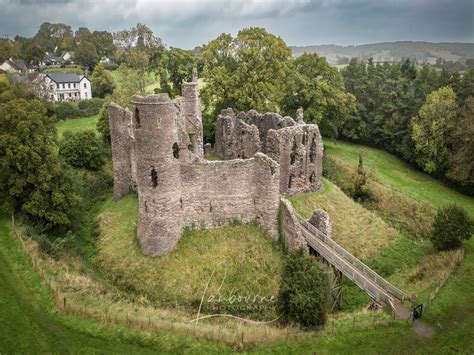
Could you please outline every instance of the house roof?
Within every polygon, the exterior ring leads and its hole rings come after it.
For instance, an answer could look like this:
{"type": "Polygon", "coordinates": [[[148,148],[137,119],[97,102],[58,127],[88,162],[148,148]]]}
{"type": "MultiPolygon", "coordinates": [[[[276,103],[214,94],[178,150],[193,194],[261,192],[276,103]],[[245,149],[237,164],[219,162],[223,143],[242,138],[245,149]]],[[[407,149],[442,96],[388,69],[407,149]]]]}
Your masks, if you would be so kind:
{"type": "Polygon", "coordinates": [[[17,70],[28,70],[28,68],[23,60],[8,60],[5,62],[9,63],[10,66],[17,70]]]}
{"type": "Polygon", "coordinates": [[[68,73],[60,72],[50,72],[52,73],[47,73],[46,77],[47,76],[51,79],[57,83],[75,83],[80,82],[84,77],[88,80],[84,75],[80,75],[68,73]]]}
{"type": "Polygon", "coordinates": [[[63,53],[61,57],[61,59],[64,59],[66,55],[68,55],[69,53],[70,58],[74,59],[75,57],[75,52],[73,51],[68,51],[64,53],[63,53]]]}

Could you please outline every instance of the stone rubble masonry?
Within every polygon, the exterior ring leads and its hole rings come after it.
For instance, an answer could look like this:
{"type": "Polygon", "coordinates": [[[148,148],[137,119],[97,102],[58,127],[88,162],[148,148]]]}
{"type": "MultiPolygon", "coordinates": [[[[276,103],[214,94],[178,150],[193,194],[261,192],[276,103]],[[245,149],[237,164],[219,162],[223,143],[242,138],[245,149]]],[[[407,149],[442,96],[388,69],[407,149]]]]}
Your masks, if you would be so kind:
{"type": "MultiPolygon", "coordinates": [[[[279,220],[279,232],[283,242],[287,250],[290,251],[295,249],[302,248],[307,252],[309,252],[309,247],[305,239],[302,234],[299,220],[295,211],[290,202],[286,199],[282,197],[280,201],[279,220]]],[[[315,209],[311,217],[308,221],[318,229],[329,237],[331,237],[331,229],[330,218],[327,212],[322,209],[315,209]]]]}
{"type": "Polygon", "coordinates": [[[325,234],[330,238],[331,238],[332,228],[331,229],[330,217],[328,213],[324,210],[322,209],[315,209],[311,217],[308,222],[310,223],[323,233],[325,234]]]}
{"type": "MultiPolygon", "coordinates": [[[[132,98],[132,112],[113,104],[108,107],[112,141],[112,153],[114,169],[114,200],[118,200],[131,190],[137,190],[139,201],[139,217],[137,227],[137,239],[144,254],[154,256],[161,255],[175,249],[185,227],[216,227],[238,219],[245,222],[256,220],[274,239],[278,233],[277,222],[280,194],[280,167],[278,163],[251,145],[256,143],[250,140],[241,142],[251,146],[247,149],[243,148],[242,159],[219,161],[208,161],[203,159],[203,146],[202,125],[197,83],[183,84],[183,97],[171,100],[167,94],[157,94],[144,97],[136,96],[132,98]]],[[[242,122],[236,126],[258,136],[259,132],[255,127],[242,122]]]]}
{"type": "Polygon", "coordinates": [[[317,125],[304,123],[302,110],[298,110],[298,123],[288,116],[283,117],[275,113],[258,114],[254,109],[246,112],[241,112],[236,116],[231,109],[224,109],[218,117],[216,124],[216,137],[215,152],[220,158],[225,160],[250,157],[257,152],[262,152],[280,164],[280,193],[285,196],[311,191],[321,190],[322,161],[323,153],[323,142],[317,125]]]}
{"type": "Polygon", "coordinates": [[[301,231],[300,223],[294,210],[289,200],[281,197],[280,203],[279,218],[280,222],[279,225],[279,229],[280,235],[285,246],[288,251],[295,250],[293,249],[303,248],[307,253],[309,250],[307,243],[301,231]]]}

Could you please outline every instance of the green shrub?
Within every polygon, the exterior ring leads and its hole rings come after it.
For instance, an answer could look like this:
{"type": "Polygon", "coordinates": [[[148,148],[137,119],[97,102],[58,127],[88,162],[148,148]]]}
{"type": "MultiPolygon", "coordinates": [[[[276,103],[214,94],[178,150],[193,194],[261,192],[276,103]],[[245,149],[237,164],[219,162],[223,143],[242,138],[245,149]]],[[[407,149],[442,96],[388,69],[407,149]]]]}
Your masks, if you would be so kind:
{"type": "Polygon", "coordinates": [[[54,105],[53,109],[53,113],[58,119],[63,120],[75,118],[80,117],[80,111],[76,103],[72,102],[68,102],[66,101],[54,105]]]}
{"type": "Polygon", "coordinates": [[[105,161],[105,155],[104,148],[100,139],[93,130],[85,130],[73,134],[71,131],[66,131],[60,143],[60,153],[65,162],[74,167],[79,168],[84,168],[90,170],[97,170],[102,167],[105,161]]]}
{"type": "Polygon", "coordinates": [[[462,246],[462,242],[469,239],[474,231],[474,221],[469,216],[465,209],[455,204],[451,204],[439,209],[434,221],[431,239],[434,246],[437,250],[448,250],[457,248],[462,246]]]}
{"type": "Polygon", "coordinates": [[[353,185],[351,195],[356,201],[360,201],[365,200],[369,197],[369,193],[366,185],[367,183],[367,178],[363,162],[363,155],[362,151],[359,151],[359,160],[357,169],[356,173],[354,177],[353,185]]]}
{"type": "Polygon", "coordinates": [[[302,248],[295,251],[290,252],[286,259],[282,275],[279,293],[279,304],[283,315],[283,319],[288,323],[296,323],[306,327],[313,327],[325,325],[329,303],[330,295],[328,274],[324,267],[313,258],[305,254],[302,248]]]}
{"type": "Polygon", "coordinates": [[[93,99],[79,101],[78,106],[78,107],[82,112],[82,116],[88,117],[93,116],[98,114],[103,106],[104,100],[99,98],[91,98],[93,99]]]}

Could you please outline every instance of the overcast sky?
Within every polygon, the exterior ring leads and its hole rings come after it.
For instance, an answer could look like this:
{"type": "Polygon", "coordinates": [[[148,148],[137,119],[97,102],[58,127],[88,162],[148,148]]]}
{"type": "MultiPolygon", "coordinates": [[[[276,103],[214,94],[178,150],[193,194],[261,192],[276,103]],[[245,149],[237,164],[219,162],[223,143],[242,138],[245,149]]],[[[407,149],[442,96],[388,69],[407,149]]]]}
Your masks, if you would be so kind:
{"type": "Polygon", "coordinates": [[[187,0],[165,1],[137,0],[65,0],[0,0],[0,35],[13,37],[17,34],[24,36],[33,36],[42,22],[62,22],[70,25],[75,29],[82,25],[92,30],[103,30],[114,31],[132,26],[139,22],[148,25],[167,45],[190,49],[207,42],[223,32],[235,34],[242,28],[252,26],[264,27],[270,32],[283,38],[288,45],[337,44],[345,45],[404,40],[442,42],[474,42],[474,0],[278,0],[187,0]]]}

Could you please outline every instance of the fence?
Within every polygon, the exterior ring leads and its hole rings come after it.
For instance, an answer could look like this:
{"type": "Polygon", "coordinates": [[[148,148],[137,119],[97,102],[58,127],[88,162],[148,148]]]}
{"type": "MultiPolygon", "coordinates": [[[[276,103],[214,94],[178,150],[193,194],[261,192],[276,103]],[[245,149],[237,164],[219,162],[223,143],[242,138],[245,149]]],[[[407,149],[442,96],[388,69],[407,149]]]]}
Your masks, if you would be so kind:
{"type": "Polygon", "coordinates": [[[288,327],[284,328],[274,327],[250,327],[240,326],[232,328],[219,324],[198,323],[198,325],[190,323],[178,322],[172,319],[160,318],[159,314],[153,314],[153,306],[142,312],[137,310],[138,306],[128,307],[122,307],[118,305],[112,310],[110,306],[100,307],[83,304],[73,296],[62,290],[54,276],[49,275],[47,263],[40,256],[36,255],[23,239],[21,233],[16,227],[14,218],[12,216],[12,229],[14,237],[20,240],[23,250],[27,253],[34,268],[39,274],[43,281],[52,292],[53,300],[56,310],[64,314],[73,315],[97,321],[103,324],[116,325],[125,325],[131,328],[148,332],[165,331],[171,331],[201,339],[222,342],[241,350],[264,344],[270,344],[288,340],[300,340],[314,335],[316,331],[323,335],[331,335],[358,330],[372,329],[377,327],[388,326],[399,321],[384,313],[375,313],[339,314],[330,316],[325,326],[315,329],[311,332],[304,332],[297,328],[288,327]]]}
{"type": "Polygon", "coordinates": [[[430,306],[440,290],[444,285],[453,273],[462,262],[464,258],[464,252],[465,254],[463,247],[456,252],[455,257],[452,261],[449,270],[444,274],[442,278],[434,287],[430,293],[427,300],[424,304],[425,311],[429,306],[430,306]]]}

